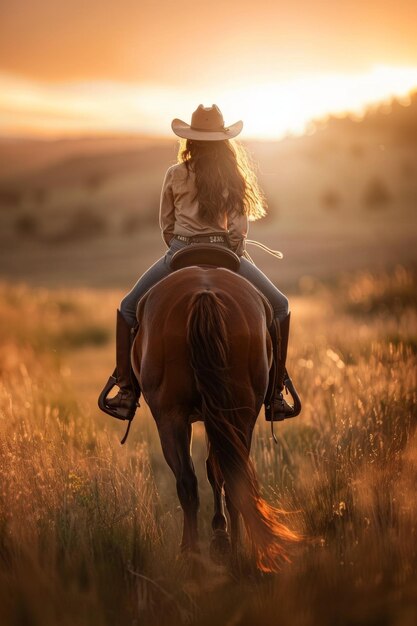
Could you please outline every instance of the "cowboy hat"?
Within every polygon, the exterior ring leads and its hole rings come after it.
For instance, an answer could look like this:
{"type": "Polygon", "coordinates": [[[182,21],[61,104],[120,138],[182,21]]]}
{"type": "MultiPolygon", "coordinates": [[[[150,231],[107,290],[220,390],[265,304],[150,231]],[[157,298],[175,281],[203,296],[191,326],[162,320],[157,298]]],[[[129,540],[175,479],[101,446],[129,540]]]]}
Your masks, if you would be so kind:
{"type": "Polygon", "coordinates": [[[224,126],[223,116],[219,108],[214,104],[210,107],[204,107],[201,103],[197,109],[193,112],[190,125],[183,121],[176,118],[172,121],[171,126],[172,130],[177,136],[188,139],[212,141],[216,141],[230,139],[238,135],[241,131],[243,126],[243,122],[239,121],[228,127],[224,126]]]}

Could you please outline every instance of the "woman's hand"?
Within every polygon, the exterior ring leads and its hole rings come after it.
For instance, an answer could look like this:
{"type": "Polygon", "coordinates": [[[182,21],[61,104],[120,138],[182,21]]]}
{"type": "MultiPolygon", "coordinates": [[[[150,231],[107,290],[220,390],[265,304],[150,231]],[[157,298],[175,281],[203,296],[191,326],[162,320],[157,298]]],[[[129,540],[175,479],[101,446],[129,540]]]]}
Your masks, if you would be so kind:
{"type": "Polygon", "coordinates": [[[245,238],[243,238],[238,242],[233,242],[231,245],[232,251],[236,253],[238,256],[242,256],[245,250],[245,238]]]}

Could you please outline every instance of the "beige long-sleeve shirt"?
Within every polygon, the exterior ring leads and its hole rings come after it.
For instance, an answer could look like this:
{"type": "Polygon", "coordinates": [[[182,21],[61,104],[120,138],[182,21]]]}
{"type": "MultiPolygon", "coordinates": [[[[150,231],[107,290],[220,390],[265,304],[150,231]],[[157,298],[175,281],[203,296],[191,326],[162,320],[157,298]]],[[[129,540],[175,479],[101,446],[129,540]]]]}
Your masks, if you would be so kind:
{"type": "Polygon", "coordinates": [[[166,173],[162,188],[160,206],[160,225],[165,242],[168,243],[173,235],[191,236],[201,234],[208,234],[214,232],[228,232],[231,246],[238,254],[242,254],[244,250],[244,244],[248,231],[248,220],[246,215],[227,215],[226,210],[219,214],[217,223],[213,224],[204,223],[198,215],[198,200],[194,198],[196,194],[195,173],[191,169],[187,179],[187,169],[184,162],[170,167],[166,173]]]}

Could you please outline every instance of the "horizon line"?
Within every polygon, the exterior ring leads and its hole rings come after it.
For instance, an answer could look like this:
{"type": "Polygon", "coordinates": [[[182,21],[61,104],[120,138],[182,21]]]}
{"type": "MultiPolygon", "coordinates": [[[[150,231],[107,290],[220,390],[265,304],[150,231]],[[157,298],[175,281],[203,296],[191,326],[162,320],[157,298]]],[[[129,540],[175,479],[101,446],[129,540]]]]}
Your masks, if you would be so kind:
{"type": "MultiPolygon", "coordinates": [[[[71,141],[94,140],[136,140],[140,139],[173,142],[181,140],[173,132],[167,133],[143,130],[113,129],[74,131],[69,130],[56,132],[43,130],[27,131],[4,133],[0,128],[0,141],[71,141]]],[[[382,109],[391,108],[395,103],[406,109],[411,103],[411,99],[417,94],[417,85],[410,89],[406,96],[391,95],[388,100],[380,99],[368,103],[363,113],[359,114],[351,109],[343,112],[330,112],[318,118],[312,118],[308,121],[307,126],[302,132],[288,131],[278,137],[270,137],[251,135],[245,138],[236,137],[230,141],[270,143],[285,141],[285,140],[310,136],[325,128],[328,122],[332,120],[348,120],[360,124],[366,120],[367,115],[377,112],[382,109]]]]}
{"type": "Polygon", "coordinates": [[[253,141],[272,142],[313,134],[332,119],[350,119],[360,122],[370,113],[381,108],[390,109],[397,103],[407,108],[417,91],[417,67],[396,67],[379,65],[364,73],[356,75],[330,74],[299,76],[286,83],[260,83],[244,81],[240,87],[222,91],[220,87],[208,94],[198,89],[198,95],[157,85],[128,85],[114,82],[68,83],[60,85],[43,85],[8,75],[0,72],[0,139],[5,140],[20,139],[45,140],[102,138],[119,139],[138,138],[161,140],[175,139],[169,125],[175,111],[184,119],[188,119],[191,100],[220,102],[225,120],[229,125],[237,115],[244,120],[243,134],[238,137],[238,141],[253,141]]]}

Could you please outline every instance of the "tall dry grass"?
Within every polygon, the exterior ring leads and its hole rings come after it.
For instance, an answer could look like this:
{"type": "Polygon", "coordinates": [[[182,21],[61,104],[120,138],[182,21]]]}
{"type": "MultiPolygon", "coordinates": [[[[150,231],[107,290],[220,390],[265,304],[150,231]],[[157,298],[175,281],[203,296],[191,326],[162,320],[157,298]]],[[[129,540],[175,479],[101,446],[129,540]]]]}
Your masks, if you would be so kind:
{"type": "Polygon", "coordinates": [[[416,288],[413,274],[401,267],[391,274],[347,276],[331,287],[307,280],[302,283],[303,295],[292,298],[293,328],[289,367],[305,402],[302,416],[275,427],[280,445],[273,445],[268,426],[260,415],[253,443],[253,456],[267,499],[290,512],[287,523],[301,529],[308,539],[278,576],[232,575],[208,562],[206,555],[212,510],[210,491],[204,479],[204,439],[201,425],[195,429],[194,450],[202,497],[200,519],[203,553],[200,562],[192,564],[178,557],[181,519],[174,482],[163,459],[153,421],[145,406],[139,411],[126,447],[119,447],[120,426],[95,410],[96,393],[112,365],[114,309],[119,293],[85,291],[52,292],[5,285],[1,286],[0,341],[2,351],[0,393],[0,623],[5,625],[164,624],[290,624],[296,626],[351,624],[410,626],[417,621],[417,501],[414,493],[417,478],[416,395],[415,363],[417,349],[416,288]]]}

